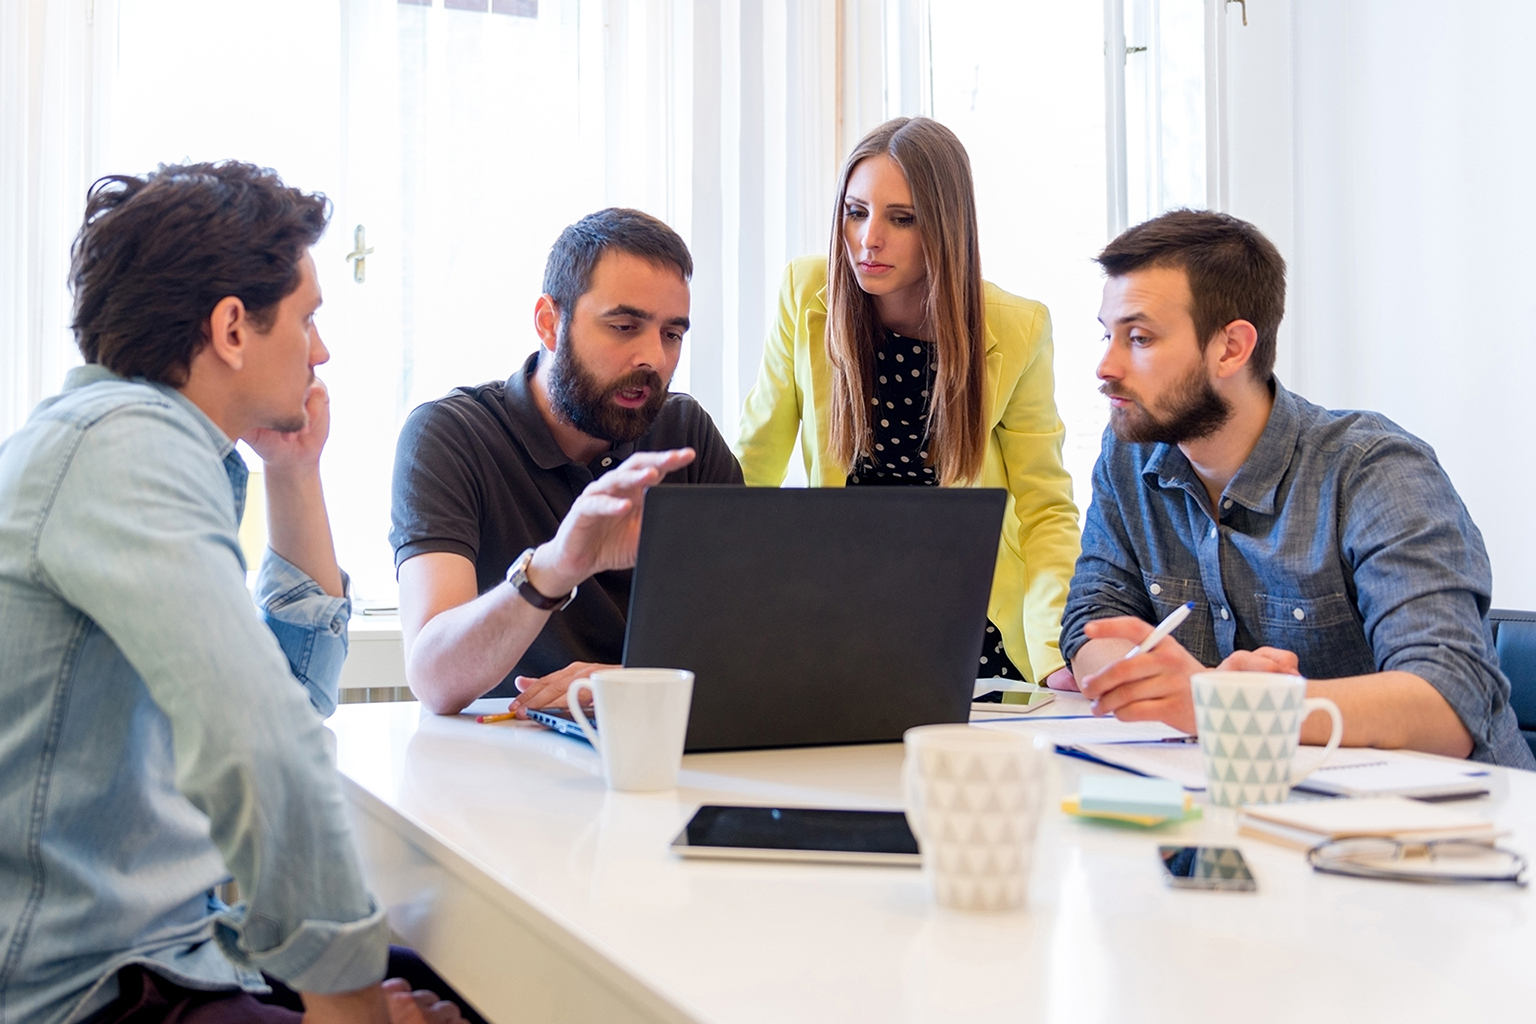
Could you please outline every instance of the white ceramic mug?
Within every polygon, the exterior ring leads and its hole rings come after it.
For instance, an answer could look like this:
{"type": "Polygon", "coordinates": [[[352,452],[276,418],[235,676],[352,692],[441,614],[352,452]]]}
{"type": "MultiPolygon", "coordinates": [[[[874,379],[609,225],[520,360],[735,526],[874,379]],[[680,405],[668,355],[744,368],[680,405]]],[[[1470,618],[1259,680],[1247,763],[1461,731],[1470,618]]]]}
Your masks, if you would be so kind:
{"type": "Polygon", "coordinates": [[[1025,734],[959,725],[932,725],[909,729],[904,735],[903,785],[907,818],[922,853],[924,873],[937,902],[956,908],[998,910],[1022,906],[1027,896],[1035,836],[1043,803],[1047,755],[1025,734]]]}
{"type": "Polygon", "coordinates": [[[638,791],[664,790],[676,787],[688,721],[694,677],[691,671],[671,669],[623,668],[598,671],[569,685],[566,700],[573,717],[601,757],[607,786],[615,790],[638,791]],[[583,711],[578,694],[584,689],[592,693],[598,727],[594,728],[583,711]]]}
{"type": "Polygon", "coordinates": [[[1199,741],[1206,770],[1208,800],[1212,805],[1235,806],[1246,803],[1273,803],[1285,801],[1292,786],[1321,766],[1339,745],[1343,732],[1343,716],[1335,703],[1325,698],[1306,698],[1306,680],[1299,676],[1275,673],[1228,671],[1211,671],[1192,674],[1191,681],[1199,741]],[[1302,722],[1316,709],[1329,713],[1333,727],[1327,747],[1303,769],[1296,766],[1295,759],[1302,722]]]}

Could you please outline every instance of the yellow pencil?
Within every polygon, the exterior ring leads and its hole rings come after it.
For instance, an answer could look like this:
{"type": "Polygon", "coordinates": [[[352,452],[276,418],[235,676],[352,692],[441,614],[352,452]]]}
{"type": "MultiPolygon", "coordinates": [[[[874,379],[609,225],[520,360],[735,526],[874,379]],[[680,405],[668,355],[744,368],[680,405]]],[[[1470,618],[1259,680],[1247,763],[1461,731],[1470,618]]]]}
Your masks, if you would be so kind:
{"type": "Polygon", "coordinates": [[[487,724],[511,720],[516,718],[515,713],[505,713],[486,715],[481,715],[476,718],[477,723],[487,724]]]}

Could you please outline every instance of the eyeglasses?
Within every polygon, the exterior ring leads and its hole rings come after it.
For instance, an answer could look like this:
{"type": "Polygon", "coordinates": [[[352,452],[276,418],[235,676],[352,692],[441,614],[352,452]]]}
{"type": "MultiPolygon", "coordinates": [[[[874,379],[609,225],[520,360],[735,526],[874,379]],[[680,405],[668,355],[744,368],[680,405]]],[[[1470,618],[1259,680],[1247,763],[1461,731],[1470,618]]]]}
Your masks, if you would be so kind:
{"type": "Polygon", "coordinates": [[[1376,837],[1359,837],[1330,841],[1310,849],[1307,854],[1308,863],[1317,871],[1350,876],[1432,883],[1510,882],[1522,886],[1526,885],[1527,862],[1521,854],[1486,843],[1463,839],[1413,841],[1376,837]]]}

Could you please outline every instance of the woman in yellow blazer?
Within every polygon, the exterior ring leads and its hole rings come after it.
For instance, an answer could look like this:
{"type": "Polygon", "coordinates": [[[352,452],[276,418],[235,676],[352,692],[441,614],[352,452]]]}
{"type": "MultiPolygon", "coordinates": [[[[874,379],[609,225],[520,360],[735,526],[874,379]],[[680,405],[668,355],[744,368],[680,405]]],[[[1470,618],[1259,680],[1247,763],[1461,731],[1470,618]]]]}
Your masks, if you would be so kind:
{"type": "Polygon", "coordinates": [[[1006,488],[1008,496],[978,677],[1003,676],[1075,689],[1058,647],[1061,616],[1079,547],[1078,515],[1061,457],[1064,429],[1054,404],[1050,321],[1044,305],[1006,293],[980,278],[974,195],[967,155],[956,136],[927,118],[901,118],[876,128],[854,149],[842,171],[829,256],[797,258],[785,271],[777,318],[766,343],[760,374],[745,403],[736,450],[748,485],[782,485],[797,433],[811,486],[933,484],[1006,488]]]}

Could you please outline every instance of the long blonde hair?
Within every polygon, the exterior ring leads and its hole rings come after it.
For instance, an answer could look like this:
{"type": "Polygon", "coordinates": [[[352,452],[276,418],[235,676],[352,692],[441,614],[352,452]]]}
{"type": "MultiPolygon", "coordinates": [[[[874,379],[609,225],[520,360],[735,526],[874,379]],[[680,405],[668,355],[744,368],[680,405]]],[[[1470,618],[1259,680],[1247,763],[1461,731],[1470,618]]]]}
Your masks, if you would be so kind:
{"type": "Polygon", "coordinates": [[[900,167],[912,192],[915,218],[926,262],[928,290],[924,300],[924,322],[932,326],[935,368],[927,427],[930,458],[943,485],[970,482],[981,474],[985,453],[985,323],[974,190],[968,157],[956,135],[935,120],[920,117],[893,119],[873,130],[860,141],[845,161],[837,194],[828,264],[826,349],[831,366],[830,455],[850,470],[873,446],[871,403],[874,396],[875,352],[883,333],[873,297],[860,288],[849,258],[843,232],[847,183],[857,164],[870,157],[886,153],[900,167]]]}

